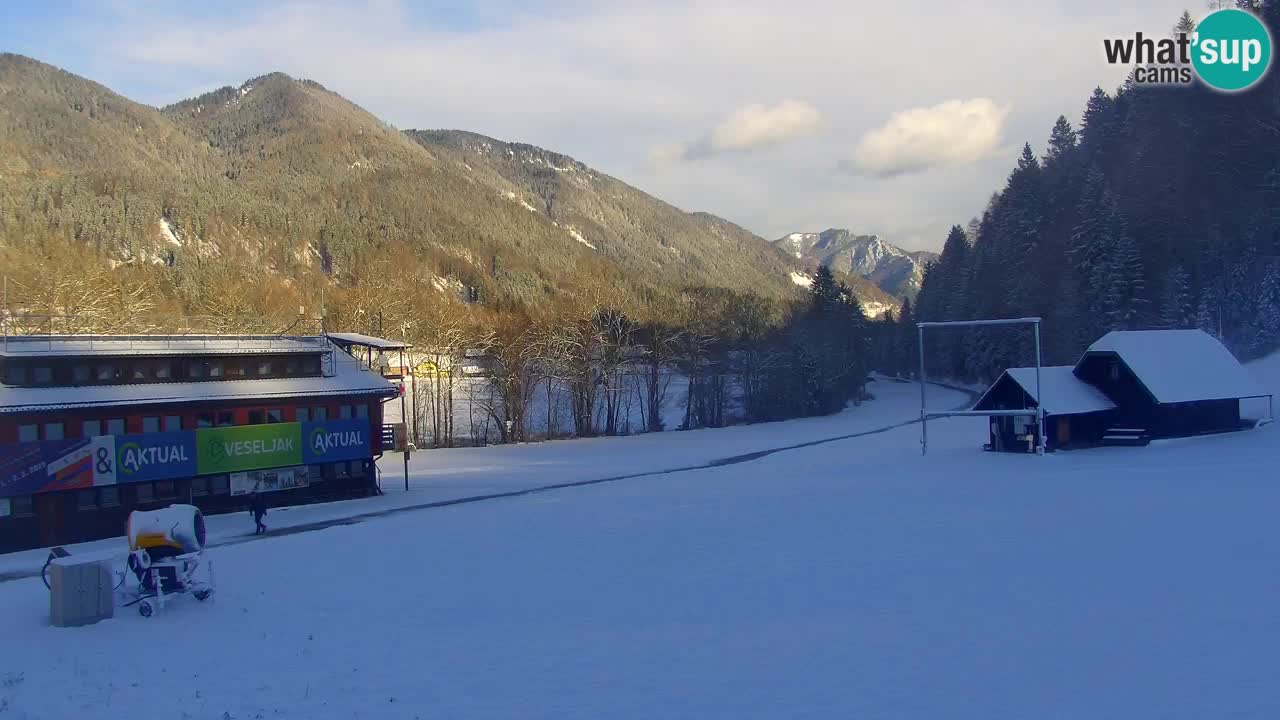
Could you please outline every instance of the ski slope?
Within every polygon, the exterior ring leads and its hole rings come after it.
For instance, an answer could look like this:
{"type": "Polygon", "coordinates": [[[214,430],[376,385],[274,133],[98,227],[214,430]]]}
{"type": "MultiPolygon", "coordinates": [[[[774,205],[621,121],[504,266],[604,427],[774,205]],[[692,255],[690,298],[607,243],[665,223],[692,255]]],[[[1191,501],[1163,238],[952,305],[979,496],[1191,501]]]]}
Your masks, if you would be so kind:
{"type": "MultiPolygon", "coordinates": [[[[803,718],[1280,718],[1280,602],[1276,424],[1243,433],[1036,457],[982,453],[983,419],[958,418],[930,424],[930,455],[920,456],[917,425],[786,451],[735,464],[367,519],[363,522],[215,548],[219,595],[211,606],[183,602],[150,621],[124,611],[111,621],[73,630],[46,627],[47,596],[37,579],[1,583],[0,707],[16,718],[803,718]]],[[[673,465],[740,454],[763,442],[836,436],[870,421],[872,405],[830,418],[740,429],[583,441],[418,456],[411,494],[444,493],[464,483],[509,487],[518,482],[673,465]]],[[[1269,388],[1280,389],[1280,361],[1255,366],[1269,388]]]]}

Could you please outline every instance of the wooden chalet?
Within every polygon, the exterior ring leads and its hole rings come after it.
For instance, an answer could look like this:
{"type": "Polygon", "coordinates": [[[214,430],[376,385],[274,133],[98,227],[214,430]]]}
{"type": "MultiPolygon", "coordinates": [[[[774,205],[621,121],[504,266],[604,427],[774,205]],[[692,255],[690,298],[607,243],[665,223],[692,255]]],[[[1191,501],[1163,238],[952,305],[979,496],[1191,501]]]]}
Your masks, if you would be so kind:
{"type": "MultiPolygon", "coordinates": [[[[1009,368],[975,402],[974,412],[1044,408],[1046,448],[1053,450],[1112,444],[1144,445],[1151,440],[1232,431],[1253,427],[1257,420],[1241,418],[1241,400],[1270,397],[1218,340],[1199,330],[1112,331],[1092,344],[1074,366],[1041,367],[1040,391],[1044,398],[1037,397],[1035,368],[1009,368]]],[[[1034,414],[1023,416],[991,416],[988,450],[1031,452],[1040,438],[1034,414]]]]}

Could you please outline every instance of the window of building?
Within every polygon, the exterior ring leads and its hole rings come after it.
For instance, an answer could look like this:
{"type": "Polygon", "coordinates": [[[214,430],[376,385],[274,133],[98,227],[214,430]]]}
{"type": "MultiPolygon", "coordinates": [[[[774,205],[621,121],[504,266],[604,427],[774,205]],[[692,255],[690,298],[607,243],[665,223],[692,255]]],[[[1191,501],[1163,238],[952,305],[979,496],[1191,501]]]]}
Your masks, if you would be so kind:
{"type": "Polygon", "coordinates": [[[351,419],[353,414],[352,407],[351,405],[340,405],[339,408],[339,419],[351,419]]]}
{"type": "Polygon", "coordinates": [[[229,494],[229,476],[225,475],[217,475],[209,478],[211,494],[218,495],[222,495],[229,494]]]}
{"type": "Polygon", "coordinates": [[[283,410],[279,408],[274,408],[266,410],[266,423],[281,423],[284,421],[283,414],[283,410]]]}
{"type": "Polygon", "coordinates": [[[300,363],[297,357],[291,357],[286,359],[284,364],[285,374],[290,375],[297,375],[300,369],[300,363]]]}
{"type": "Polygon", "coordinates": [[[77,496],[77,510],[92,510],[97,508],[97,499],[95,489],[91,488],[78,491],[77,496]]]}
{"type": "Polygon", "coordinates": [[[323,480],[323,466],[318,464],[307,466],[307,472],[309,483],[315,483],[323,480]]]}
{"type": "Polygon", "coordinates": [[[328,418],[328,407],[317,407],[313,409],[313,420],[318,421],[326,421],[328,418]]]}
{"type": "Polygon", "coordinates": [[[165,360],[158,363],[155,368],[155,376],[157,379],[166,380],[172,377],[172,365],[169,361],[165,360]]]}
{"type": "Polygon", "coordinates": [[[165,480],[154,483],[154,490],[155,494],[158,499],[172,499],[176,498],[176,492],[175,483],[171,480],[165,480]]]}
{"type": "Polygon", "coordinates": [[[191,479],[191,495],[194,497],[205,496],[209,494],[209,478],[199,477],[191,479]]]}
{"type": "Polygon", "coordinates": [[[28,375],[26,366],[19,364],[9,364],[6,368],[6,383],[14,385],[23,385],[27,384],[28,375]]]}
{"type": "Polygon", "coordinates": [[[220,378],[224,376],[224,365],[221,360],[209,362],[207,367],[208,371],[208,376],[211,378],[220,378]]]}
{"type": "Polygon", "coordinates": [[[99,420],[86,420],[82,422],[82,437],[87,438],[97,437],[103,434],[102,429],[102,422],[99,420]]]}
{"type": "Polygon", "coordinates": [[[101,507],[114,507],[119,506],[119,489],[115,486],[103,486],[97,489],[99,494],[98,500],[101,507]]]}
{"type": "Polygon", "coordinates": [[[368,405],[364,404],[359,405],[355,406],[356,413],[356,417],[362,419],[367,419],[369,416],[369,409],[368,405]]]}
{"type": "Polygon", "coordinates": [[[265,421],[265,414],[263,410],[259,409],[252,409],[248,411],[248,424],[252,425],[263,424],[265,421]]]}
{"type": "Polygon", "coordinates": [[[144,433],[155,433],[160,432],[161,422],[161,418],[158,416],[145,416],[142,420],[142,429],[144,433]]]}
{"type": "Polygon", "coordinates": [[[217,415],[217,427],[226,427],[234,425],[234,417],[232,412],[219,412],[217,415]]]}
{"type": "Polygon", "coordinates": [[[257,374],[260,376],[267,377],[272,375],[273,371],[273,363],[269,360],[263,360],[258,362],[257,367],[257,374]]]}
{"type": "Polygon", "coordinates": [[[18,429],[18,438],[19,442],[35,442],[39,441],[39,426],[35,424],[27,424],[25,425],[20,425],[18,429]]]}
{"type": "Polygon", "coordinates": [[[317,375],[320,371],[320,362],[318,357],[312,356],[307,356],[302,361],[302,373],[308,375],[317,375]]]}
{"type": "Polygon", "coordinates": [[[1114,362],[1109,365],[1108,372],[1109,379],[1112,381],[1118,381],[1120,378],[1120,372],[1119,363],[1114,362]]]}
{"type": "Polygon", "coordinates": [[[108,382],[114,380],[116,377],[116,368],[110,364],[101,364],[96,367],[95,376],[96,380],[103,382],[108,382]]]}
{"type": "Polygon", "coordinates": [[[347,462],[334,463],[335,476],[339,478],[346,478],[350,476],[349,465],[347,462]]]}
{"type": "Polygon", "coordinates": [[[39,385],[43,384],[44,385],[51,384],[53,380],[53,375],[52,368],[48,367],[39,366],[34,368],[33,373],[33,382],[39,385]]]}
{"type": "Polygon", "coordinates": [[[296,409],[295,417],[298,422],[310,422],[310,408],[300,407],[296,409]]]}
{"type": "Polygon", "coordinates": [[[203,413],[198,415],[197,416],[197,428],[209,428],[214,426],[214,415],[210,413],[203,413]]]}
{"type": "Polygon", "coordinates": [[[164,423],[163,428],[165,432],[176,432],[182,430],[182,420],[181,416],[173,415],[168,415],[164,417],[164,423]]]}
{"type": "Polygon", "coordinates": [[[46,423],[44,426],[44,440],[62,440],[65,436],[65,427],[63,422],[56,422],[54,423],[46,423]]]}
{"type": "Polygon", "coordinates": [[[117,436],[126,434],[126,423],[124,418],[113,418],[107,420],[107,434],[117,436]]]}
{"type": "Polygon", "coordinates": [[[87,383],[90,381],[92,373],[90,367],[86,365],[75,365],[72,374],[74,383],[79,384],[87,383]]]}
{"type": "Polygon", "coordinates": [[[33,512],[33,506],[31,496],[10,497],[10,514],[14,517],[32,516],[33,512]]]}
{"type": "Polygon", "coordinates": [[[132,379],[137,380],[143,380],[148,379],[148,367],[146,362],[138,362],[132,365],[132,379]]]}
{"type": "Polygon", "coordinates": [[[208,376],[208,372],[207,363],[200,361],[191,361],[187,367],[187,376],[192,379],[202,379],[208,376]]]}
{"type": "Polygon", "coordinates": [[[134,486],[136,503],[149,503],[154,501],[154,491],[153,486],[149,483],[139,483],[134,486]]]}

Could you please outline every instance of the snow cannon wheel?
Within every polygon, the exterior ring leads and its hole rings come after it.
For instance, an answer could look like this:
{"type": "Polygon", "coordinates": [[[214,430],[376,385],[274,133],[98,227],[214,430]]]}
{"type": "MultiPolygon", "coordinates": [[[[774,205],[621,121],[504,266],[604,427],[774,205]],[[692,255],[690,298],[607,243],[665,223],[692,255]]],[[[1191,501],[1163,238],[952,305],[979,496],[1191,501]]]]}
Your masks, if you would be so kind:
{"type": "Polygon", "coordinates": [[[149,600],[144,600],[139,605],[139,613],[142,617],[147,618],[151,617],[154,613],[154,604],[149,600]]]}
{"type": "Polygon", "coordinates": [[[198,590],[193,592],[194,597],[199,601],[205,601],[211,596],[212,592],[211,590],[198,590]]]}

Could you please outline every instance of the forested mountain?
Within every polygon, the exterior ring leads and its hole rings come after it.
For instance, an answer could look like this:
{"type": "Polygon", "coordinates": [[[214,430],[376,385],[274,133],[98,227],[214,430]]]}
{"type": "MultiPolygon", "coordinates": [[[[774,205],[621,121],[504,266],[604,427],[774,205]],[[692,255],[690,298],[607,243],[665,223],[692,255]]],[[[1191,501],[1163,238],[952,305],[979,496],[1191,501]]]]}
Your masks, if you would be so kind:
{"type": "MultiPolygon", "coordinates": [[[[1089,343],[1110,329],[1199,327],[1219,337],[1241,357],[1256,357],[1280,344],[1280,74],[1273,69],[1259,85],[1239,94],[1222,94],[1199,86],[1149,86],[1128,82],[1112,93],[1098,88],[1087,101],[1078,126],[1059,117],[1041,157],[1026,145],[1004,188],[995,193],[980,219],[951,229],[938,262],[927,269],[913,319],[917,320],[1043,316],[1046,363],[1072,363],[1089,343]]],[[[1034,362],[1028,330],[939,332],[929,343],[930,360],[955,377],[990,379],[1002,368],[1034,362]]],[[[1280,1],[1257,7],[1272,28],[1280,27],[1280,1]]],[[[901,368],[913,366],[909,347],[899,358],[901,368]]],[[[903,327],[904,348],[914,332],[903,327]]]]}
{"type": "Polygon", "coordinates": [[[839,273],[848,273],[868,280],[892,298],[915,297],[919,290],[926,263],[937,259],[937,254],[926,251],[906,251],[875,235],[857,235],[846,229],[832,228],[819,233],[795,232],[775,240],[774,244],[800,261],[813,266],[824,265],[839,273]]]}
{"type": "Polygon", "coordinates": [[[791,277],[800,266],[766,241],[714,215],[684,212],[563,155],[456,131],[399,131],[317,83],[274,73],[158,109],[132,102],[100,85],[21,55],[2,54],[0,62],[0,246],[11,279],[11,299],[28,311],[97,313],[114,318],[100,329],[123,328],[142,315],[195,314],[215,316],[227,329],[286,324],[301,309],[349,324],[416,299],[460,298],[492,309],[541,306],[589,282],[607,285],[627,304],[677,303],[688,288],[717,287],[783,301],[801,296],[791,277]],[[69,275],[71,269],[99,284],[91,294],[49,279],[69,275]]]}

